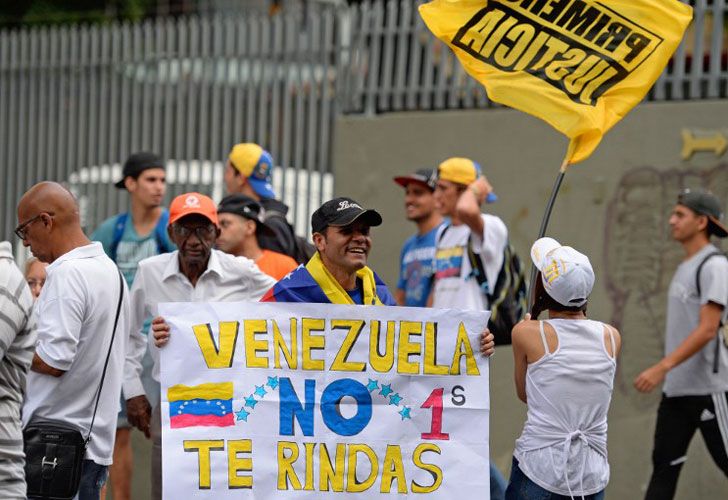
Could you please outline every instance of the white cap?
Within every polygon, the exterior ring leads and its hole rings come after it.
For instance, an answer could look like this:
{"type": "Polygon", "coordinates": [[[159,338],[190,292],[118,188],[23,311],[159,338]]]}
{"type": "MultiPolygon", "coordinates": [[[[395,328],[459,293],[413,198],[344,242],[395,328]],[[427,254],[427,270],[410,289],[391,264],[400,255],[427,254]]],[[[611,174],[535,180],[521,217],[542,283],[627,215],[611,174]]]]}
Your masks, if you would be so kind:
{"type": "Polygon", "coordinates": [[[545,237],[536,241],[531,248],[531,258],[537,269],[541,272],[544,289],[556,302],[565,306],[579,307],[586,303],[588,297],[592,291],[595,279],[593,269],[587,256],[568,246],[563,246],[557,241],[552,238],[545,237]]]}

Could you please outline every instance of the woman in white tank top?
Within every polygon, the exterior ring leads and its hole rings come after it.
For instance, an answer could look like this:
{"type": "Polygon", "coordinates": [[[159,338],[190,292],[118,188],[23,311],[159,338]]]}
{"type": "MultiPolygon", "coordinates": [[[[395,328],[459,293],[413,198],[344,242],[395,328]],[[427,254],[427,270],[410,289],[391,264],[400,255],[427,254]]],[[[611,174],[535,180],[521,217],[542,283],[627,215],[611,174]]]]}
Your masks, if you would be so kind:
{"type": "Polygon", "coordinates": [[[515,380],[518,397],[528,405],[526,422],[522,433],[516,442],[510,481],[506,494],[506,500],[581,498],[589,500],[602,500],[609,477],[609,465],[607,459],[607,418],[620,343],[619,333],[611,326],[587,319],[585,312],[588,298],[594,283],[594,274],[588,258],[570,247],[564,247],[551,238],[541,238],[533,246],[531,252],[532,260],[539,271],[533,315],[536,319],[541,311],[548,310],[548,319],[544,321],[524,320],[513,329],[513,348],[515,360],[515,380]]]}

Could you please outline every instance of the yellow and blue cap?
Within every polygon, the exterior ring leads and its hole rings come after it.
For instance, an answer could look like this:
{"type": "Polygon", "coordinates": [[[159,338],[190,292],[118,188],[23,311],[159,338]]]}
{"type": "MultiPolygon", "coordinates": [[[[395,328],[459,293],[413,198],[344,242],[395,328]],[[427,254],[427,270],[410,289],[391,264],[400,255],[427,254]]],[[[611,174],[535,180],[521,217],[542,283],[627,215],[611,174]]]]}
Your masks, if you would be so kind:
{"type": "Polygon", "coordinates": [[[253,189],[257,194],[263,198],[272,199],[276,197],[272,182],[273,159],[270,153],[257,144],[253,143],[243,143],[234,145],[229,155],[229,160],[232,165],[241,175],[245,176],[253,189]]]}

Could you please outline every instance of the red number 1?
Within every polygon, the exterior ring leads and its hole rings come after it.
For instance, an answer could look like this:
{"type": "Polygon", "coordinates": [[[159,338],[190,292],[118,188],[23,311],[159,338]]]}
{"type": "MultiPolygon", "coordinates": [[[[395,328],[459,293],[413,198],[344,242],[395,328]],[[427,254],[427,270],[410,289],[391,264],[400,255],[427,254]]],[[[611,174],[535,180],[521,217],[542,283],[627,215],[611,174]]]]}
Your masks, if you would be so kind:
{"type": "Polygon", "coordinates": [[[449,440],[449,433],[442,433],[443,398],[444,388],[439,388],[433,390],[421,407],[422,408],[432,408],[432,413],[431,428],[429,433],[422,433],[420,437],[424,440],[449,440]]]}

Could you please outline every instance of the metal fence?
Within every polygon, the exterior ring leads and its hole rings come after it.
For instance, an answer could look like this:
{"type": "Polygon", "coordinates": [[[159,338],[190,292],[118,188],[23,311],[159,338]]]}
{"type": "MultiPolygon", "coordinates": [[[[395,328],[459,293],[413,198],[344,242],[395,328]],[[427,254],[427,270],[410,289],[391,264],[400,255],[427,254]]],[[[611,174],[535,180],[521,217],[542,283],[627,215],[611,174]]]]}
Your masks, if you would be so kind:
{"type": "MultiPolygon", "coordinates": [[[[309,5],[307,9],[288,9],[274,16],[250,14],[164,19],[146,23],[42,28],[0,32],[0,181],[5,210],[0,216],[0,237],[9,238],[15,222],[14,210],[21,193],[42,178],[68,182],[81,200],[86,228],[92,229],[105,217],[125,209],[128,198],[110,185],[120,174],[119,165],[130,152],[152,149],[170,160],[170,196],[193,189],[220,197],[223,162],[231,145],[243,141],[258,142],[271,151],[277,162],[274,183],[293,210],[291,218],[300,233],[305,233],[310,211],[333,192],[331,156],[334,120],[338,113],[373,114],[399,111],[488,108],[494,106],[481,86],[465,73],[450,50],[430,34],[416,11],[422,0],[371,0],[348,6],[341,2],[309,5]]],[[[693,0],[694,21],[670,64],[649,94],[648,100],[723,98],[728,94],[728,63],[726,35],[726,0],[693,0]]]]}
{"type": "MultiPolygon", "coordinates": [[[[342,112],[349,113],[375,114],[396,111],[489,108],[498,105],[489,100],[483,87],[466,74],[450,49],[432,36],[417,12],[417,7],[426,1],[398,0],[378,1],[374,0],[350,8],[346,21],[350,26],[350,42],[344,58],[347,62],[338,76],[343,81],[342,112]]],[[[688,3],[694,6],[694,20],[670,64],[649,94],[648,100],[670,100],[720,98],[728,96],[728,43],[725,26],[728,10],[725,0],[693,0],[688,3]]]]}
{"type": "Polygon", "coordinates": [[[274,172],[276,183],[285,200],[293,206],[293,220],[303,232],[311,209],[331,192],[329,148],[334,107],[333,97],[338,50],[334,36],[335,8],[326,7],[288,12],[277,16],[197,17],[105,26],[78,26],[20,30],[0,33],[0,169],[4,210],[1,216],[2,237],[9,238],[15,222],[14,208],[25,189],[41,179],[69,182],[81,201],[86,229],[93,229],[102,219],[127,208],[127,196],[114,189],[111,182],[121,174],[118,165],[133,151],[152,150],[171,160],[169,197],[192,189],[210,194],[221,189],[223,161],[233,143],[252,141],[265,145],[280,166],[274,172]]]}

